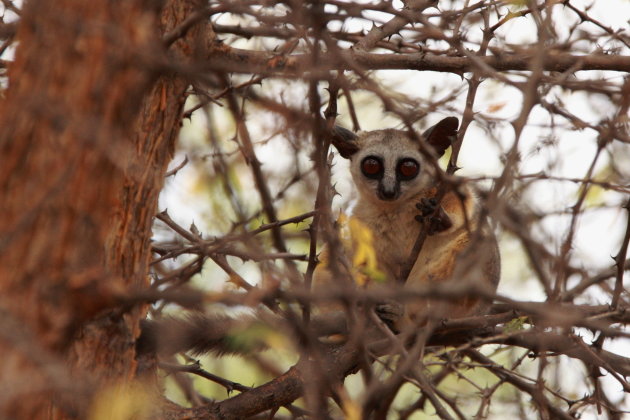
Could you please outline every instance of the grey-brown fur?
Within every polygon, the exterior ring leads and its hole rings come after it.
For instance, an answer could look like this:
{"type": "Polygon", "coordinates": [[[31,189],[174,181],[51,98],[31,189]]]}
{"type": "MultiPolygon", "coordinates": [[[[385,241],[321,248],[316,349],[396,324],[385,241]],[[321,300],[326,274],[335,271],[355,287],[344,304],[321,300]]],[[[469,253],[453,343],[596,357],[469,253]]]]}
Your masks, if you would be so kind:
{"type": "MultiPolygon", "coordinates": [[[[420,146],[404,131],[387,129],[360,133],[354,136],[345,131],[332,142],[350,161],[350,171],[359,196],[352,215],[372,230],[378,267],[387,277],[386,287],[391,288],[391,283],[400,284],[405,280],[400,278],[401,269],[406,262],[422,225],[415,219],[420,213],[416,206],[423,198],[427,199],[435,195],[436,178],[434,167],[420,150],[420,146]],[[396,179],[397,163],[406,159],[412,159],[420,165],[419,173],[412,179],[402,181],[396,179]],[[362,172],[362,163],[366,157],[375,157],[382,162],[384,169],[378,179],[372,179],[362,172]],[[382,191],[387,188],[394,189],[396,193],[385,196],[382,191]]],[[[479,220],[478,202],[469,188],[462,187],[458,194],[452,191],[446,194],[441,203],[442,212],[448,219],[447,227],[427,238],[405,285],[407,289],[436,282],[453,281],[467,281],[488,286],[489,290],[495,290],[499,279],[500,261],[496,240],[486,223],[479,220]]],[[[437,301],[423,300],[407,305],[405,318],[401,324],[418,321],[429,314],[440,316],[458,317],[480,312],[485,305],[473,296],[447,305],[437,301]]],[[[424,136],[425,146],[433,147],[435,156],[441,155],[457,134],[457,120],[449,117],[427,131],[424,136]]],[[[333,281],[326,268],[322,267],[315,274],[315,289],[333,281]]],[[[376,283],[367,287],[384,287],[376,283]]]]}

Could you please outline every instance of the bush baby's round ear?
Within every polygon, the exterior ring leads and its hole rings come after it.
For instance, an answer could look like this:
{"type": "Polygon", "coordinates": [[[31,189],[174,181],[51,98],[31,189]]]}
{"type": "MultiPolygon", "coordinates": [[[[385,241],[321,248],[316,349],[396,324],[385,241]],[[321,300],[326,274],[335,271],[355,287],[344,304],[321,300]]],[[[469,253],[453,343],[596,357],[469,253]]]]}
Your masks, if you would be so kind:
{"type": "Polygon", "coordinates": [[[357,142],[358,137],[356,134],[349,130],[340,126],[334,126],[332,133],[332,143],[338,151],[342,157],[348,159],[355,153],[359,150],[359,146],[357,142]]]}
{"type": "Polygon", "coordinates": [[[448,147],[456,140],[459,121],[457,117],[447,117],[425,131],[423,134],[424,139],[431,145],[439,157],[443,155],[448,147]]]}

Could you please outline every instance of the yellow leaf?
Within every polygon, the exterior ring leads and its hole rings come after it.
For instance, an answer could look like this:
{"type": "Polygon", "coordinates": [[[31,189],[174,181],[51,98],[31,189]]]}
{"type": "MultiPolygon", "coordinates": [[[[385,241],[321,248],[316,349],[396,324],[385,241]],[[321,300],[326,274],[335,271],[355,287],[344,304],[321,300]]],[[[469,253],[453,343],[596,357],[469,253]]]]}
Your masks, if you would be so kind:
{"type": "Polygon", "coordinates": [[[345,415],[346,420],[358,420],[362,419],[361,408],[358,404],[351,400],[349,402],[344,404],[343,408],[346,416],[345,415]]]}
{"type": "Polygon", "coordinates": [[[340,395],[342,402],[342,408],[345,415],[345,420],[359,420],[363,418],[361,409],[360,405],[349,396],[345,389],[341,388],[342,389],[338,389],[338,395],[340,395]]]}
{"type": "Polygon", "coordinates": [[[493,104],[488,107],[488,112],[491,113],[495,113],[499,111],[505,107],[506,103],[507,102],[503,102],[499,103],[493,104]]]}
{"type": "Polygon", "coordinates": [[[131,384],[117,384],[104,389],[96,395],[90,413],[89,420],[109,420],[113,419],[122,420],[136,420],[146,418],[150,418],[152,404],[149,394],[141,384],[137,383],[131,384]]]}
{"type": "Polygon", "coordinates": [[[603,200],[605,191],[603,188],[597,185],[592,185],[589,189],[585,197],[585,201],[586,207],[594,207],[602,204],[605,201],[603,200]]]}
{"type": "MultiPolygon", "coordinates": [[[[602,186],[595,184],[588,184],[588,190],[585,197],[585,204],[587,208],[599,206],[605,202],[605,194],[606,190],[602,186]]],[[[594,181],[603,182],[617,182],[614,171],[609,164],[598,171],[592,178],[594,181]]],[[[583,183],[579,189],[577,194],[580,195],[583,193],[585,186],[583,183]]]]}
{"type": "Polygon", "coordinates": [[[349,224],[354,248],[353,265],[356,267],[364,266],[370,269],[374,269],[377,267],[376,254],[373,245],[373,234],[370,228],[369,228],[356,218],[350,217],[349,224]]]}
{"type": "Polygon", "coordinates": [[[507,0],[507,3],[520,8],[523,7],[527,7],[527,1],[525,0],[507,0]]]}
{"type": "Polygon", "coordinates": [[[376,252],[374,248],[374,239],[372,230],[358,219],[354,217],[350,217],[348,223],[352,244],[353,255],[352,259],[355,282],[360,285],[364,285],[371,281],[385,281],[385,275],[379,270],[376,252]]]}
{"type": "MultiPolygon", "coordinates": [[[[348,217],[342,213],[338,219],[340,238],[345,250],[348,255],[352,257],[352,273],[355,283],[361,286],[365,286],[370,281],[382,282],[386,280],[385,274],[379,270],[374,244],[373,233],[370,228],[354,217],[348,217]]],[[[324,268],[327,265],[329,256],[324,251],[320,256],[320,262],[324,268]]]]}

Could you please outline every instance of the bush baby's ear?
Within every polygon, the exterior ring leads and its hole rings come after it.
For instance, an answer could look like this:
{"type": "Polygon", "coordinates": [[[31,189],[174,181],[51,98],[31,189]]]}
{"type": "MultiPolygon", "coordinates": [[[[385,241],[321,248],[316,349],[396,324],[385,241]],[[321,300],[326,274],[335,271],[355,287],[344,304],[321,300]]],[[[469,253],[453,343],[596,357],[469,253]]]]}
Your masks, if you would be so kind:
{"type": "Polygon", "coordinates": [[[443,155],[448,147],[456,140],[459,121],[456,117],[447,117],[425,131],[423,134],[424,139],[431,145],[439,157],[443,155]]]}
{"type": "Polygon", "coordinates": [[[355,153],[360,149],[357,142],[358,137],[356,134],[349,130],[340,126],[334,126],[332,134],[332,143],[338,151],[342,157],[348,159],[355,153]]]}

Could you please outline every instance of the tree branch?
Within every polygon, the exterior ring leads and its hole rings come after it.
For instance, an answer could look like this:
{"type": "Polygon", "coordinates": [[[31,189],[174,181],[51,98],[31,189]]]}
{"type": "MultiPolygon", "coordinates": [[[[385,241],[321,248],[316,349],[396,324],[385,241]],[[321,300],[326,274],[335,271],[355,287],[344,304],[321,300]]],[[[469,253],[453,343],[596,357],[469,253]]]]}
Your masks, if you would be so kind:
{"type": "MultiPolygon", "coordinates": [[[[205,64],[209,69],[235,73],[260,74],[275,74],[304,75],[309,72],[313,78],[328,79],[328,71],[349,69],[356,67],[366,70],[409,70],[447,72],[461,74],[477,70],[482,74],[487,73],[470,58],[421,53],[399,54],[379,54],[348,50],[340,50],[333,53],[321,53],[317,68],[313,69],[310,54],[298,54],[282,56],[269,52],[248,50],[233,48],[225,44],[216,44],[210,55],[211,59],[205,64]]],[[[542,70],[546,71],[563,72],[569,70],[604,70],[630,72],[630,56],[596,54],[584,55],[544,52],[542,59],[542,70]]],[[[529,71],[531,64],[531,60],[535,53],[534,48],[515,54],[506,53],[501,55],[475,57],[485,66],[498,72],[511,71],[529,71]]]]}

